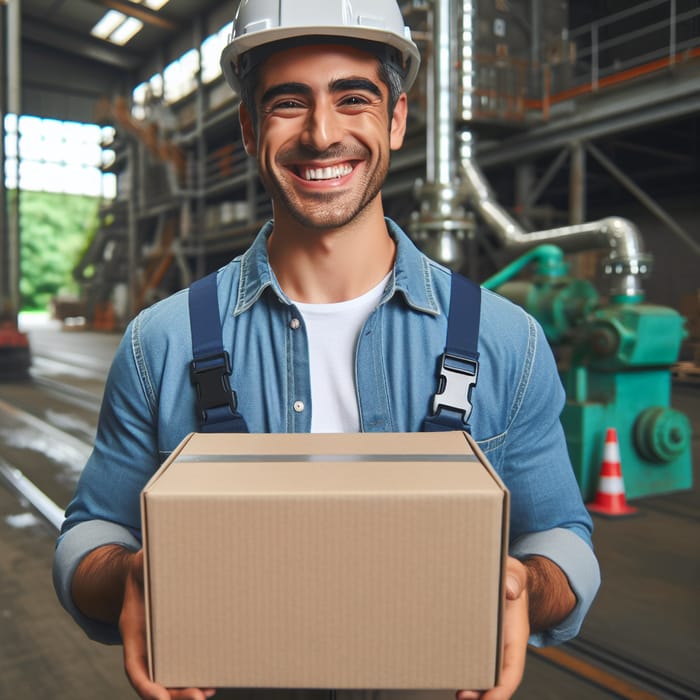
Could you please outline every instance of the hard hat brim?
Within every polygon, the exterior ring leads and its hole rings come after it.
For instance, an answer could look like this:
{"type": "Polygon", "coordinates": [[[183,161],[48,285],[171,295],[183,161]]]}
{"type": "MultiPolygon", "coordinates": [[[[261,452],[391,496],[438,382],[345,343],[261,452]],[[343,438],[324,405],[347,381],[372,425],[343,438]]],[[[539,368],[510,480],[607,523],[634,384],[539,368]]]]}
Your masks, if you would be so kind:
{"type": "Polygon", "coordinates": [[[337,37],[341,39],[356,39],[360,41],[369,41],[390,46],[400,51],[404,63],[405,71],[403,86],[405,91],[409,91],[417,76],[420,65],[420,54],[416,45],[409,39],[403,39],[394,33],[371,27],[342,27],[342,32],[338,26],[314,26],[313,28],[305,27],[289,27],[268,29],[263,32],[252,32],[235,37],[222,51],[220,62],[223,73],[228,83],[236,92],[240,94],[240,83],[235,67],[241,55],[256,48],[293,38],[307,38],[311,45],[314,37],[337,37]]]}

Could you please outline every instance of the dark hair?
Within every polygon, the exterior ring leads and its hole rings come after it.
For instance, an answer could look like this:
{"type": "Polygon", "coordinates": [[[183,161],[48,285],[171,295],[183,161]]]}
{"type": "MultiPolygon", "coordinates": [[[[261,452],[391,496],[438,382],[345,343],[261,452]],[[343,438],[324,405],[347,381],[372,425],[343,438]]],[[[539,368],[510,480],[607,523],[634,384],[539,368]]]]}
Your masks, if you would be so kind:
{"type": "Polygon", "coordinates": [[[240,98],[250,115],[253,126],[257,131],[257,115],[255,101],[255,91],[259,82],[259,69],[264,60],[273,53],[294,46],[323,43],[348,45],[368,52],[376,56],[379,64],[378,74],[381,81],[387,86],[389,94],[388,111],[390,120],[400,96],[403,92],[404,71],[400,67],[400,59],[397,59],[397,52],[385,45],[377,42],[335,37],[321,36],[317,37],[304,37],[300,39],[290,39],[261,46],[246,53],[246,70],[239,76],[240,88],[240,98]]]}

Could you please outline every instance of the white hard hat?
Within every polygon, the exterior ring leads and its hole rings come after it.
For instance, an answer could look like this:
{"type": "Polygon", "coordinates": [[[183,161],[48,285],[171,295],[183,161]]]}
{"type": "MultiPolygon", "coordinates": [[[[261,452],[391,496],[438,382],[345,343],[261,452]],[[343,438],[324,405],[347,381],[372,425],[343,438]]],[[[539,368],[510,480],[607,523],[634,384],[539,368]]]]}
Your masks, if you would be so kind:
{"type": "Polygon", "coordinates": [[[409,90],[417,75],[420,63],[420,53],[411,38],[409,27],[405,26],[396,0],[241,0],[233,22],[233,31],[228,44],[221,54],[221,66],[228,84],[239,93],[239,80],[250,68],[246,66],[245,55],[252,50],[279,41],[312,37],[335,37],[342,40],[355,39],[374,42],[390,49],[402,75],[404,89],[409,90]]]}

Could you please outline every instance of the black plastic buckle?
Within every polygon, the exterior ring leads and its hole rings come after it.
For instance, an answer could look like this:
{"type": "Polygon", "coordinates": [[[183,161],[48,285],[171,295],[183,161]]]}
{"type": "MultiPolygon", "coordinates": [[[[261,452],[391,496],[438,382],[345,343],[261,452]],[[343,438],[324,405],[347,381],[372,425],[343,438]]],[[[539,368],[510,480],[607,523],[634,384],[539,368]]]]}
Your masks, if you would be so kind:
{"type": "Polygon", "coordinates": [[[434,396],[432,410],[434,417],[443,409],[462,415],[462,422],[467,425],[472,411],[471,392],[477,382],[478,372],[478,357],[457,355],[446,352],[442,356],[440,366],[439,385],[438,390],[434,396]]]}
{"type": "Polygon", "coordinates": [[[206,410],[228,405],[233,415],[237,410],[237,398],[235,392],[231,389],[229,377],[232,371],[228,352],[224,351],[220,353],[193,360],[190,365],[190,378],[196,390],[197,407],[203,422],[207,419],[206,410]]]}

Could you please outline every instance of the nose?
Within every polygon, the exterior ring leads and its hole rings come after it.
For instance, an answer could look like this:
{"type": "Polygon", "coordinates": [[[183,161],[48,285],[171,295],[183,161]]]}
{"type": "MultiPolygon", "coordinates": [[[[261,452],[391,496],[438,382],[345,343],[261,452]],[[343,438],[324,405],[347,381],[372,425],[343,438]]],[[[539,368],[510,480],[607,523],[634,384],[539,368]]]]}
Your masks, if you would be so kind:
{"type": "Polygon", "coordinates": [[[302,135],[302,143],[307,147],[321,153],[342,139],[342,132],[341,117],[333,108],[331,104],[324,101],[313,105],[308,114],[302,135]]]}

